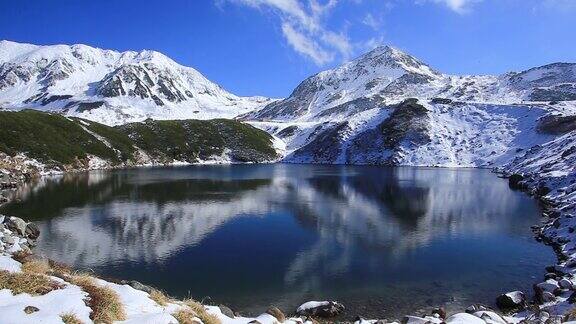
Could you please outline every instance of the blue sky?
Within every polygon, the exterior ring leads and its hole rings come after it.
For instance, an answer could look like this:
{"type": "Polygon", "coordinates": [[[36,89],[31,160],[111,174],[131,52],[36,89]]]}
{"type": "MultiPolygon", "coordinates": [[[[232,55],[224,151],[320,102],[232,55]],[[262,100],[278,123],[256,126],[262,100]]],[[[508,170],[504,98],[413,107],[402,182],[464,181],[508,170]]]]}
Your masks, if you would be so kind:
{"type": "Polygon", "coordinates": [[[490,74],[522,69],[557,61],[576,62],[576,0],[170,0],[160,1],[128,0],[124,1],[104,0],[93,1],[71,0],[36,1],[32,0],[0,0],[0,39],[39,44],[82,43],[107,49],[126,50],[154,49],[166,54],[182,64],[196,68],[210,79],[239,95],[287,96],[296,85],[306,77],[355,57],[379,44],[390,44],[416,56],[442,72],[458,74],[490,74]]]}

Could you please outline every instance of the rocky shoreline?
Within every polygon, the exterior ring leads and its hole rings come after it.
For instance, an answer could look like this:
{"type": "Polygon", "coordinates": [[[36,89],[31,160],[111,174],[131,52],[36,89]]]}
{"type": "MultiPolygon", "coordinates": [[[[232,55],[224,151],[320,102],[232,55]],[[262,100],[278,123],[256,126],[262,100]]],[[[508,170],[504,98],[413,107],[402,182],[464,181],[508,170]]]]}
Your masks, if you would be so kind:
{"type": "MultiPolygon", "coordinates": [[[[528,171],[522,161],[515,161],[508,165],[494,171],[509,179],[510,188],[524,191],[542,202],[544,211],[542,224],[533,226],[533,230],[538,240],[552,247],[558,256],[558,264],[546,268],[547,273],[543,281],[534,285],[535,301],[528,301],[524,292],[512,292],[498,296],[496,303],[500,309],[499,313],[483,305],[472,305],[463,312],[448,316],[443,308],[435,309],[425,316],[405,316],[400,323],[565,323],[576,319],[576,313],[571,310],[576,299],[576,221],[574,212],[576,204],[576,199],[573,194],[576,190],[576,179],[570,171],[565,177],[548,177],[544,174],[528,171]]],[[[328,321],[345,311],[344,305],[329,301],[304,303],[294,314],[298,317],[288,318],[279,309],[272,307],[265,313],[253,319],[239,316],[225,306],[205,306],[206,310],[214,314],[223,323],[298,323],[319,321],[328,321]]],[[[35,240],[40,234],[34,224],[15,217],[0,216],[0,256],[9,256],[19,253],[29,254],[35,244],[35,240]]],[[[14,158],[2,156],[0,168],[0,193],[7,190],[15,190],[29,181],[50,173],[42,165],[21,157],[14,158]]],[[[134,281],[122,281],[120,285],[151,295],[157,290],[134,281]]],[[[368,320],[358,317],[356,323],[397,323],[384,320],[368,320]]],[[[0,205],[8,201],[10,195],[0,194],[0,205]]],[[[163,323],[175,323],[173,317],[163,323]]]]}

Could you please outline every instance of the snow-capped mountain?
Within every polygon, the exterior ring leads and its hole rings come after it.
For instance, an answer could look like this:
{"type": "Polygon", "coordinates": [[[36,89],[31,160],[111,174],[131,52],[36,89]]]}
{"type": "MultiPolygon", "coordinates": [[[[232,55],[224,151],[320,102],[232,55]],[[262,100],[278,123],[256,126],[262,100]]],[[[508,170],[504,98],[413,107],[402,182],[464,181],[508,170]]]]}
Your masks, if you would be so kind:
{"type": "Polygon", "coordinates": [[[54,111],[62,111],[69,115],[79,116],[108,124],[117,124],[149,118],[160,119],[179,119],[188,118],[203,119],[219,117],[231,117],[251,111],[270,102],[270,99],[261,97],[240,97],[233,95],[207,79],[195,69],[180,65],[164,55],[156,51],[120,52],[95,48],[84,45],[65,45],[41,46],[4,41],[0,41],[0,107],[11,109],[31,108],[54,111]]]}
{"type": "Polygon", "coordinates": [[[152,51],[132,52],[119,52],[78,45],[39,46],[0,41],[0,108],[15,109],[31,108],[59,112],[112,125],[147,119],[178,119],[239,118],[267,131],[283,141],[286,162],[466,166],[502,165],[535,145],[542,144],[576,127],[575,123],[562,119],[576,114],[576,63],[557,63],[497,76],[458,76],[444,74],[412,56],[390,46],[379,47],[342,66],[316,74],[303,81],[288,98],[277,100],[260,97],[239,97],[227,92],[191,68],[182,66],[160,53],[152,51]]]}
{"type": "Polygon", "coordinates": [[[457,76],[442,74],[419,60],[397,49],[387,46],[378,48],[340,67],[319,73],[303,81],[288,98],[271,103],[259,110],[245,114],[242,118],[286,141],[285,161],[304,163],[396,164],[407,165],[476,166],[500,165],[533,146],[551,140],[556,134],[540,126],[549,115],[566,116],[576,114],[576,64],[556,63],[517,73],[509,73],[498,76],[457,76]]]}

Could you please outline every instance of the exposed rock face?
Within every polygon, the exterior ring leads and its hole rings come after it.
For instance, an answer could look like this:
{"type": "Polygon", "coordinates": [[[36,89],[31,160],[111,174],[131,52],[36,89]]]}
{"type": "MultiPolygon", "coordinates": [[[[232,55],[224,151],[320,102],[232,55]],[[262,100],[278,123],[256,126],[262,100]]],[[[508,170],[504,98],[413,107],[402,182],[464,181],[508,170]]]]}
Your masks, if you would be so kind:
{"type": "Polygon", "coordinates": [[[576,130],[576,116],[568,116],[550,115],[544,117],[540,119],[537,126],[539,131],[543,133],[548,134],[559,135],[567,133],[571,131],[576,130]]]}
{"type": "Polygon", "coordinates": [[[405,141],[420,145],[430,141],[430,137],[427,133],[428,130],[427,125],[428,120],[427,115],[428,112],[425,107],[419,104],[417,99],[407,99],[398,105],[391,114],[390,117],[380,124],[379,128],[383,136],[383,143],[386,148],[392,149],[397,148],[400,142],[405,141]]]}
{"type": "Polygon", "coordinates": [[[383,114],[391,111],[390,115],[380,122],[377,126],[355,134],[349,123],[345,121],[337,124],[325,123],[318,127],[319,131],[315,134],[309,135],[314,137],[309,143],[290,154],[288,160],[292,162],[309,163],[334,163],[357,164],[397,164],[397,153],[402,149],[399,144],[419,146],[430,141],[428,125],[429,121],[428,112],[425,107],[419,104],[417,99],[408,99],[396,105],[382,109],[383,114]]]}

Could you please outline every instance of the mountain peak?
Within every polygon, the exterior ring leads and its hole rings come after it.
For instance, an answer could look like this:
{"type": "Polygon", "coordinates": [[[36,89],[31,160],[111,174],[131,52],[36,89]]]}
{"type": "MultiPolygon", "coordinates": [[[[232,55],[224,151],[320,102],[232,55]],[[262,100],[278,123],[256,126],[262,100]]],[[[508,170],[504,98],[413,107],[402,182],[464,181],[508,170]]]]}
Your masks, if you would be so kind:
{"type": "Polygon", "coordinates": [[[381,65],[393,68],[399,68],[411,73],[415,73],[425,75],[432,77],[437,77],[441,75],[440,73],[434,70],[425,63],[419,60],[413,56],[395,47],[388,45],[382,45],[359,57],[355,62],[369,62],[371,65],[376,66],[381,65]]]}

